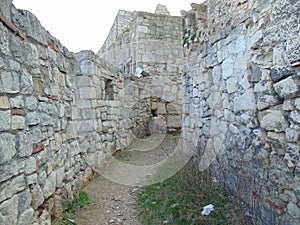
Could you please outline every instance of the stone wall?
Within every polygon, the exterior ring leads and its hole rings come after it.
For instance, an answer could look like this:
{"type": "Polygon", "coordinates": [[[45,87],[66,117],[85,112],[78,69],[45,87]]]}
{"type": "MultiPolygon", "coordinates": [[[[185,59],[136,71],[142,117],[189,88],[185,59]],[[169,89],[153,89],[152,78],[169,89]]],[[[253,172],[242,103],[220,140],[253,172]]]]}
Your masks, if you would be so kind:
{"type": "Polygon", "coordinates": [[[183,64],[183,56],[182,47],[180,46],[182,35],[182,18],[180,17],[160,14],[136,11],[130,12],[120,10],[116,18],[116,21],[122,21],[123,27],[116,32],[116,28],[120,22],[114,24],[108,37],[106,42],[99,51],[97,55],[105,59],[112,64],[117,66],[124,70],[125,76],[129,77],[135,74],[138,67],[152,75],[175,75],[180,78],[180,75],[183,64]]]}
{"type": "Polygon", "coordinates": [[[123,106],[122,113],[122,118],[124,122],[119,129],[123,130],[122,135],[124,137],[119,139],[126,144],[123,145],[127,146],[134,140],[159,131],[164,133],[169,132],[179,132],[181,129],[181,113],[182,97],[181,84],[176,81],[178,80],[172,80],[167,76],[149,76],[132,81],[128,81],[124,88],[124,97],[121,104],[123,106]],[[165,129],[162,130],[155,130],[156,125],[165,129]],[[163,124],[156,124],[160,122],[163,124]]]}
{"type": "Polygon", "coordinates": [[[179,130],[181,126],[181,94],[181,72],[184,60],[182,46],[180,45],[182,36],[182,17],[170,16],[167,10],[164,6],[160,5],[157,8],[157,13],[139,12],[140,11],[128,12],[120,10],[116,18],[117,23],[114,24],[109,35],[105,43],[97,54],[122,70],[124,75],[124,94],[125,102],[124,107],[127,107],[124,115],[127,119],[124,125],[130,132],[123,133],[123,139],[127,144],[135,138],[139,138],[151,133],[149,129],[149,124],[152,123],[153,113],[167,123],[167,131],[179,130]],[[169,110],[165,106],[171,102],[176,105],[177,110],[169,110]],[[121,23],[123,28],[116,32],[116,27],[121,23]]]}
{"type": "Polygon", "coordinates": [[[117,124],[121,121],[120,114],[122,109],[121,104],[121,97],[123,86],[123,79],[119,70],[113,67],[103,60],[99,58],[91,51],[82,51],[76,54],[76,58],[79,64],[79,73],[76,77],[76,83],[77,87],[73,104],[73,123],[75,124],[77,131],[77,140],[79,140],[79,145],[82,151],[87,153],[87,163],[93,168],[101,167],[103,160],[115,152],[118,143],[117,138],[117,124]]]}
{"type": "MultiPolygon", "coordinates": [[[[117,15],[116,16],[105,42],[97,54],[102,57],[104,53],[105,55],[107,51],[113,51],[113,49],[115,49],[118,44],[115,39],[120,36],[124,32],[128,32],[128,28],[134,16],[134,12],[122,10],[119,10],[117,15]]],[[[115,56],[111,55],[110,57],[112,58],[115,56]]],[[[105,58],[107,57],[103,57],[101,58],[105,58]]]]}
{"type": "Polygon", "coordinates": [[[201,5],[194,5],[191,11],[182,13],[185,17],[185,41],[187,62],[183,76],[184,103],[183,108],[183,133],[187,141],[192,144],[199,161],[199,169],[203,170],[211,166],[217,178],[221,182],[236,196],[245,202],[248,208],[247,215],[252,216],[254,224],[298,224],[300,217],[300,167],[299,162],[300,142],[300,76],[299,1],[271,1],[209,1],[201,5]],[[234,11],[235,7],[241,10],[234,11]],[[194,27],[192,32],[191,23],[194,27]]]}
{"type": "Polygon", "coordinates": [[[162,7],[158,10],[159,14],[120,11],[104,46],[106,62],[91,51],[82,51],[75,54],[69,51],[54,37],[42,27],[38,19],[28,11],[16,9],[9,0],[1,2],[0,29],[0,155],[0,224],[44,224],[49,222],[63,211],[62,198],[73,198],[86,183],[97,169],[118,149],[126,148],[135,138],[140,138],[151,132],[148,125],[158,113],[169,126],[165,128],[174,131],[181,127],[180,108],[180,72],[183,60],[182,49],[180,45],[181,18],[162,15],[168,11],[162,7]],[[136,80],[134,76],[137,66],[156,74],[160,79],[147,76],[136,80]],[[134,27],[130,34],[135,36],[128,42],[128,26],[134,27]],[[165,30],[164,26],[169,26],[168,30],[174,30],[175,36],[167,37],[170,33],[165,30]],[[144,40],[146,34],[151,36],[151,47],[144,40]],[[130,76],[133,80],[127,79],[125,85],[126,71],[130,71],[130,76]],[[141,29],[146,23],[151,32],[141,29]],[[160,55],[159,62],[155,63],[155,54],[160,55]],[[116,47],[120,39],[122,42],[121,49],[116,47]],[[133,24],[133,17],[140,22],[133,24]],[[161,47],[158,53],[157,44],[161,47]],[[142,44],[137,44],[138,39],[142,44]],[[109,62],[117,66],[112,66],[109,62]]]}
{"type": "Polygon", "coordinates": [[[93,175],[93,171],[103,163],[106,157],[110,156],[115,150],[117,146],[117,123],[120,113],[117,96],[122,93],[123,82],[118,69],[98,58],[91,52],[85,51],[75,54],[70,52],[55,38],[43,28],[37,18],[28,11],[16,9],[9,1],[1,1],[0,30],[0,225],[15,224],[51,224],[51,220],[62,212],[62,198],[72,199],[93,175]]]}
{"type": "Polygon", "coordinates": [[[0,224],[47,224],[62,211],[62,198],[72,198],[86,183],[98,167],[118,149],[126,148],[133,140],[152,132],[178,131],[181,127],[180,116],[182,112],[183,134],[188,149],[194,149],[201,170],[211,168],[217,178],[236,196],[243,200],[248,208],[247,215],[251,216],[255,224],[298,224],[300,217],[299,161],[300,119],[300,76],[299,1],[289,0],[254,1],[250,0],[210,0],[202,4],[192,4],[192,11],[182,12],[184,20],[183,39],[182,43],[182,17],[172,17],[164,7],[160,6],[155,13],[120,11],[104,45],[96,55],[90,51],[83,51],[75,54],[68,51],[60,42],[43,28],[37,18],[29,12],[16,9],[9,0],[2,0],[0,10],[0,211],[0,224]],[[185,46],[186,65],[180,77],[185,62],[181,44],[185,46]]]}

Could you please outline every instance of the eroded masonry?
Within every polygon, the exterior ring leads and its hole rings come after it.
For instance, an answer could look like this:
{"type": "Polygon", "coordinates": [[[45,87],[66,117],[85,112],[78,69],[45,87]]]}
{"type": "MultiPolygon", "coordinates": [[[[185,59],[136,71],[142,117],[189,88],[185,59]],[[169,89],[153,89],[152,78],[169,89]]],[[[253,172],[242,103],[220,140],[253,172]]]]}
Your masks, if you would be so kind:
{"type": "Polygon", "coordinates": [[[293,0],[272,0],[264,1],[242,0],[209,0],[201,4],[191,4],[192,10],[182,12],[182,17],[171,16],[164,6],[158,5],[155,13],[120,10],[104,44],[96,55],[92,51],[70,52],[54,37],[45,30],[35,16],[26,10],[15,9],[10,0],[1,0],[0,9],[0,224],[48,224],[62,212],[62,199],[73,197],[87,184],[95,172],[118,150],[123,150],[136,139],[157,132],[179,132],[198,161],[200,170],[211,169],[218,180],[223,183],[237,197],[244,201],[248,208],[247,215],[253,218],[253,224],[274,224],[297,225],[300,219],[300,38],[300,2],[293,0]]]}

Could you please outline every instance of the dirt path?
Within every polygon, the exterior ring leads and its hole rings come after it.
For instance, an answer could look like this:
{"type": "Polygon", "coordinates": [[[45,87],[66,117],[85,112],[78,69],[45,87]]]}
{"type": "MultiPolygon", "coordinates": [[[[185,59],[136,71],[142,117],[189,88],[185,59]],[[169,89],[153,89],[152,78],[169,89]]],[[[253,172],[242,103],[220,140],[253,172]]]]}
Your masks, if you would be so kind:
{"type": "Polygon", "coordinates": [[[140,225],[140,224],[137,218],[136,209],[136,194],[137,188],[133,187],[126,186],[115,183],[99,175],[97,175],[92,181],[85,189],[87,192],[92,202],[87,209],[82,209],[76,213],[76,225],[96,225],[117,224],[140,225]]]}
{"type": "MultiPolygon", "coordinates": [[[[147,184],[148,180],[156,181],[155,177],[157,173],[168,160],[176,151],[178,144],[179,136],[169,135],[153,135],[135,142],[128,150],[127,154],[117,159],[113,159],[109,165],[99,172],[85,189],[93,203],[86,209],[82,209],[76,213],[76,225],[104,225],[108,224],[123,225],[141,225],[137,218],[136,205],[136,195],[140,187],[147,184]]],[[[169,172],[174,173],[178,168],[172,167],[169,172]]],[[[178,167],[183,162],[177,163],[174,164],[178,167]]],[[[163,172],[164,175],[168,174],[168,172],[163,172]]],[[[165,179],[166,177],[160,178],[165,179]]]]}

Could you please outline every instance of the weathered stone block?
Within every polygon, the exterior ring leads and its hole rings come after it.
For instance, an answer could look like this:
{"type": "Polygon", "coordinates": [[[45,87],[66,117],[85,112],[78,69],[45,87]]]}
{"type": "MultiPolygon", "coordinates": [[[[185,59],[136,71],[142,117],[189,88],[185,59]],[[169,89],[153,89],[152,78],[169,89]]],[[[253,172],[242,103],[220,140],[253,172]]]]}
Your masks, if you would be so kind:
{"type": "MultiPolygon", "coordinates": [[[[85,100],[78,100],[77,103],[77,107],[80,108],[87,108],[87,109],[91,108],[91,100],[83,99],[85,100]]],[[[76,108],[72,111],[72,114],[74,110],[74,113],[76,113],[76,108]]],[[[77,117],[75,116],[79,114],[75,114],[74,114],[75,118],[74,116],[75,119],[77,117]]]]}
{"type": "Polygon", "coordinates": [[[288,123],[280,110],[267,110],[267,111],[262,113],[262,115],[260,119],[260,124],[262,128],[267,130],[269,131],[273,131],[271,130],[278,132],[285,132],[288,127],[288,123]]]}
{"type": "Polygon", "coordinates": [[[297,123],[299,123],[300,125],[300,111],[296,110],[294,111],[292,111],[290,115],[291,119],[297,123]]]}
{"type": "Polygon", "coordinates": [[[146,26],[140,25],[138,26],[137,27],[137,33],[148,33],[149,32],[149,28],[146,26]]]}
{"type": "Polygon", "coordinates": [[[289,77],[283,80],[282,80],[274,85],[274,88],[277,93],[280,97],[285,98],[295,97],[300,95],[300,80],[298,77],[292,76],[294,77],[289,77]]]}
{"type": "Polygon", "coordinates": [[[88,60],[84,60],[80,62],[80,70],[82,74],[87,75],[91,75],[95,74],[95,63],[92,61],[88,60]]]}
{"type": "Polygon", "coordinates": [[[30,175],[29,174],[26,178],[26,181],[27,185],[37,184],[37,174],[35,173],[30,175]]]}
{"type": "Polygon", "coordinates": [[[234,98],[234,112],[237,112],[245,110],[255,110],[256,108],[256,100],[254,94],[250,89],[249,91],[245,92],[245,93],[234,98]]]}
{"type": "Polygon", "coordinates": [[[91,87],[93,83],[91,77],[87,76],[76,76],[76,85],[79,87],[91,87]]]}
{"type": "Polygon", "coordinates": [[[158,104],[157,113],[158,114],[166,114],[166,104],[164,103],[159,102],[158,104]]]}
{"type": "Polygon", "coordinates": [[[276,82],[280,80],[289,76],[293,75],[293,73],[290,68],[286,67],[275,67],[271,69],[271,79],[275,82],[276,82]]]}
{"type": "Polygon", "coordinates": [[[77,123],[74,121],[70,121],[68,124],[68,125],[66,129],[66,138],[68,139],[75,138],[77,135],[77,123]]]}
{"type": "Polygon", "coordinates": [[[222,66],[222,75],[223,79],[226,79],[234,75],[233,64],[234,66],[234,60],[231,58],[227,58],[223,61],[222,66]]]}
{"type": "Polygon", "coordinates": [[[26,115],[26,121],[27,125],[36,125],[40,123],[40,119],[37,112],[35,111],[33,112],[28,112],[26,115]]]}
{"type": "Polygon", "coordinates": [[[181,115],[169,115],[167,121],[167,126],[169,127],[176,128],[180,128],[181,126],[181,115]]]}
{"type": "Polygon", "coordinates": [[[81,112],[82,118],[80,119],[94,119],[96,116],[95,110],[93,109],[82,109],[81,112]]]}
{"type": "Polygon", "coordinates": [[[149,123],[149,130],[151,134],[164,133],[168,132],[167,131],[166,119],[163,116],[159,115],[161,116],[153,117],[152,118],[149,123]]]}
{"type": "Polygon", "coordinates": [[[15,194],[25,189],[26,188],[26,184],[25,180],[23,176],[18,176],[9,181],[5,182],[1,184],[0,193],[0,202],[12,197],[15,194]]]}
{"type": "Polygon", "coordinates": [[[43,193],[41,188],[37,183],[36,186],[35,184],[31,190],[31,194],[33,207],[34,209],[38,209],[43,203],[44,202],[44,198],[43,193]]]}
{"type": "Polygon", "coordinates": [[[33,82],[32,86],[30,86],[30,81],[31,83],[30,77],[24,77],[23,86],[24,87],[23,90],[24,93],[32,91],[32,89],[37,92],[39,93],[43,93],[44,91],[44,89],[42,85],[40,80],[37,78],[33,78],[32,84],[33,82]],[[28,82],[29,84],[27,84],[28,82]],[[29,80],[26,80],[27,79],[29,80]]]}
{"type": "Polygon", "coordinates": [[[286,111],[292,111],[294,108],[293,100],[291,99],[287,99],[285,100],[284,101],[282,107],[283,110],[286,111]]]}
{"type": "Polygon", "coordinates": [[[28,110],[32,110],[32,111],[37,109],[38,103],[38,102],[37,98],[33,96],[28,96],[30,97],[26,97],[25,100],[25,106],[28,110]]]}
{"type": "Polygon", "coordinates": [[[11,119],[11,129],[16,130],[21,130],[25,128],[25,118],[23,116],[13,115],[11,119]]]}
{"type": "Polygon", "coordinates": [[[239,73],[243,72],[247,70],[247,63],[249,59],[248,60],[247,53],[246,55],[244,51],[243,53],[243,49],[240,49],[241,52],[239,52],[235,61],[234,66],[234,71],[238,73],[239,73]]]}
{"type": "Polygon", "coordinates": [[[257,108],[260,110],[269,108],[280,103],[281,101],[279,97],[275,95],[269,95],[265,94],[263,95],[259,95],[257,99],[257,108]]]}
{"type": "Polygon", "coordinates": [[[17,95],[19,96],[13,97],[9,99],[11,107],[14,108],[22,108],[24,107],[24,103],[23,96],[21,95],[17,95]]]}
{"type": "Polygon", "coordinates": [[[1,72],[0,75],[0,93],[5,93],[14,94],[20,92],[20,84],[19,75],[15,73],[11,72],[1,72]]]}
{"type": "Polygon", "coordinates": [[[0,131],[5,131],[10,129],[11,125],[11,112],[8,110],[4,111],[0,111],[0,131]]]}
{"type": "Polygon", "coordinates": [[[30,208],[26,210],[21,213],[20,214],[18,217],[18,221],[17,225],[31,225],[32,223],[34,212],[35,211],[31,208],[30,208]]]}
{"type": "Polygon", "coordinates": [[[101,166],[102,166],[104,162],[105,156],[103,152],[104,151],[97,151],[99,152],[89,153],[88,153],[87,157],[87,161],[88,165],[89,165],[93,168],[101,168],[101,166]]]}
{"type": "Polygon", "coordinates": [[[295,103],[294,104],[296,108],[296,109],[300,110],[300,98],[296,98],[298,99],[295,99],[295,103]]]}
{"type": "Polygon", "coordinates": [[[267,140],[271,145],[273,151],[277,153],[277,154],[281,156],[285,154],[286,148],[286,142],[285,135],[282,133],[272,132],[268,132],[267,135],[267,140]]]}
{"type": "Polygon", "coordinates": [[[296,218],[300,219],[300,208],[297,204],[292,202],[293,201],[290,201],[287,206],[287,210],[289,214],[295,218],[296,218]]]}
{"type": "Polygon", "coordinates": [[[239,85],[245,90],[246,90],[251,87],[251,86],[248,80],[247,76],[245,76],[239,81],[239,85]]]}
{"type": "Polygon", "coordinates": [[[34,86],[34,84],[33,79],[31,75],[27,73],[22,73],[21,76],[20,81],[21,79],[20,83],[21,93],[24,94],[31,94],[33,91],[35,87],[35,90],[42,92],[42,88],[41,84],[40,83],[37,79],[35,80],[39,82],[39,88],[38,90],[36,86],[34,86]],[[40,88],[41,90],[39,90],[40,88]]]}
{"type": "Polygon", "coordinates": [[[25,171],[24,169],[25,174],[30,174],[36,171],[37,169],[37,162],[35,157],[31,157],[25,160],[25,171]]]}
{"type": "Polygon", "coordinates": [[[21,69],[20,64],[20,63],[14,60],[9,60],[9,64],[11,69],[15,71],[20,71],[20,67],[21,69]]]}
{"type": "Polygon", "coordinates": [[[55,192],[56,188],[56,173],[54,170],[46,179],[44,186],[42,188],[43,194],[46,199],[48,198],[55,192]]]}
{"type": "Polygon", "coordinates": [[[5,17],[8,21],[11,21],[11,9],[12,3],[11,5],[11,0],[2,0],[1,3],[1,7],[0,11],[5,17]]]}
{"type": "Polygon", "coordinates": [[[273,88],[273,83],[270,81],[263,81],[265,82],[260,82],[255,84],[254,88],[254,92],[256,93],[265,92],[271,92],[273,88]]]}
{"type": "Polygon", "coordinates": [[[9,109],[10,108],[10,104],[9,100],[7,96],[0,96],[0,109],[9,109]]]}
{"type": "Polygon", "coordinates": [[[31,202],[31,197],[29,188],[26,188],[25,190],[17,194],[18,198],[19,205],[18,210],[20,212],[26,211],[26,210],[30,208],[31,202]]]}
{"type": "Polygon", "coordinates": [[[255,66],[253,67],[252,68],[250,80],[252,82],[259,82],[259,81],[261,77],[261,71],[259,67],[255,66]]]}
{"type": "Polygon", "coordinates": [[[224,112],[224,116],[225,120],[230,121],[230,122],[235,120],[235,114],[231,111],[227,109],[225,109],[224,112]]]}
{"type": "Polygon", "coordinates": [[[229,94],[233,93],[237,90],[238,86],[237,83],[238,85],[238,78],[236,77],[230,77],[230,78],[226,80],[226,83],[227,91],[229,94]]]}
{"type": "Polygon", "coordinates": [[[102,126],[105,127],[110,127],[108,128],[112,127],[112,125],[111,121],[104,121],[103,123],[102,121],[102,126]]]}
{"type": "Polygon", "coordinates": [[[17,136],[16,134],[16,138],[17,144],[16,142],[17,150],[19,157],[23,157],[30,156],[32,152],[32,140],[29,133],[18,132],[17,136]]]}
{"type": "Polygon", "coordinates": [[[1,171],[0,182],[2,182],[9,179],[14,176],[18,175],[23,169],[25,165],[25,162],[20,160],[12,160],[14,161],[10,161],[10,162],[0,166],[1,171]]]}
{"type": "Polygon", "coordinates": [[[97,124],[95,120],[91,120],[92,119],[88,120],[84,120],[78,121],[78,132],[87,132],[94,131],[96,128],[97,124]]]}
{"type": "Polygon", "coordinates": [[[65,172],[64,167],[62,167],[56,170],[56,185],[57,187],[61,187],[63,183],[63,180],[65,176],[65,172]]]}
{"type": "Polygon", "coordinates": [[[14,155],[16,154],[16,140],[15,135],[14,135],[7,133],[1,133],[0,136],[0,163],[2,163],[11,160],[14,155]]]}
{"type": "Polygon", "coordinates": [[[18,198],[17,196],[13,196],[13,197],[5,201],[0,204],[0,215],[2,214],[4,222],[3,225],[8,225],[17,224],[18,212],[18,198]]]}
{"type": "Polygon", "coordinates": [[[41,142],[43,137],[43,135],[40,127],[36,127],[34,128],[29,132],[32,143],[37,144],[41,142]]]}
{"type": "Polygon", "coordinates": [[[296,129],[287,128],[286,131],[286,140],[289,142],[298,142],[300,139],[300,129],[296,130],[296,129]]]}

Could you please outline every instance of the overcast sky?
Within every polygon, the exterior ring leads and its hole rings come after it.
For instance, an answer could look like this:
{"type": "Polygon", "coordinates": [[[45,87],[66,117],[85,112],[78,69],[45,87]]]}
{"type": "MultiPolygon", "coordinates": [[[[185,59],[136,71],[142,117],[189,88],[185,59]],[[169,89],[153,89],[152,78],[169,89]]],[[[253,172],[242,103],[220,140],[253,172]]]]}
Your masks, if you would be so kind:
{"type": "Polygon", "coordinates": [[[141,11],[154,12],[158,3],[166,5],[171,15],[179,16],[181,10],[190,10],[192,2],[200,3],[200,0],[133,0],[109,0],[105,1],[95,0],[13,0],[13,4],[20,9],[26,9],[32,12],[40,20],[42,25],[65,46],[72,52],[76,52],[87,49],[93,50],[96,54],[101,47],[107,36],[119,9],[131,11],[141,11]]]}

